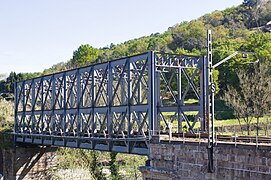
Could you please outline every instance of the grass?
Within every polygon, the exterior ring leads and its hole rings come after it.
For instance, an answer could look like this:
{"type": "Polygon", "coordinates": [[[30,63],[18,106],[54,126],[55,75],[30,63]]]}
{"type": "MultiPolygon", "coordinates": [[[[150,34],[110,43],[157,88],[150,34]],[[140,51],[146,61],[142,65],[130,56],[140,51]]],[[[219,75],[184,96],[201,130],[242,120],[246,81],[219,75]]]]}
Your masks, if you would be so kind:
{"type": "MultiPolygon", "coordinates": [[[[226,120],[215,120],[215,126],[217,127],[224,126],[228,126],[239,125],[239,123],[238,119],[228,119],[226,120]]],[[[270,117],[262,117],[259,119],[259,123],[266,123],[266,118],[270,119],[270,117]]],[[[256,118],[252,118],[251,124],[253,124],[257,123],[257,119],[256,118]]],[[[242,119],[241,118],[240,122],[243,126],[244,125],[247,123],[242,119]]]]}
{"type": "Polygon", "coordinates": [[[0,132],[3,132],[11,130],[14,122],[14,117],[13,102],[7,101],[2,100],[4,99],[0,99],[0,132]]]}
{"type": "MultiPolygon", "coordinates": [[[[91,154],[91,150],[74,149],[68,148],[59,148],[57,156],[58,157],[58,161],[57,172],[54,172],[54,175],[59,176],[59,175],[58,171],[64,171],[68,170],[75,171],[81,171],[86,173],[88,172],[90,173],[90,163],[92,158],[91,154]]],[[[124,179],[141,179],[141,174],[139,170],[138,169],[139,166],[144,166],[147,159],[147,157],[143,156],[127,154],[118,153],[116,157],[116,163],[118,164],[119,168],[119,173],[123,178],[124,179]]],[[[109,165],[110,157],[110,153],[106,152],[95,151],[98,158],[97,157],[98,162],[102,164],[102,168],[105,176],[109,178],[110,174],[109,165]]],[[[60,175],[63,176],[63,174],[60,175]]]]}

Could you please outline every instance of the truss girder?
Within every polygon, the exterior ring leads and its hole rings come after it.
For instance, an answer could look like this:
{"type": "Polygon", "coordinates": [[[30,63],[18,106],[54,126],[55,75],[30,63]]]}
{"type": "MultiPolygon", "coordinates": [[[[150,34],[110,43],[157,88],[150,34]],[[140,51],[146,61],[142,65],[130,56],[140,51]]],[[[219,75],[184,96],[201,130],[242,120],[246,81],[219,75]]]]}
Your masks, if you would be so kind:
{"type": "Polygon", "coordinates": [[[167,129],[169,126],[169,122],[178,121],[179,128],[178,131],[182,131],[180,124],[185,123],[189,126],[189,131],[194,132],[196,122],[204,123],[204,101],[203,97],[205,85],[201,82],[199,86],[195,81],[198,75],[203,79],[202,67],[204,58],[170,54],[149,52],[147,53],[89,66],[49,75],[44,76],[16,83],[15,88],[15,127],[16,141],[47,145],[62,146],[140,154],[147,154],[149,141],[153,135],[157,135],[163,129],[161,124],[164,122],[167,129]],[[191,105],[186,105],[185,100],[187,96],[191,96],[190,90],[194,93],[198,103],[191,105]],[[188,118],[187,112],[196,112],[196,117],[192,120],[188,118]],[[185,77],[186,81],[185,87],[181,91],[183,85],[181,77],[185,77]],[[171,104],[164,103],[167,99],[172,100],[171,104]],[[179,83],[176,87],[175,77],[179,83]],[[171,118],[166,116],[171,112],[171,118]]]}

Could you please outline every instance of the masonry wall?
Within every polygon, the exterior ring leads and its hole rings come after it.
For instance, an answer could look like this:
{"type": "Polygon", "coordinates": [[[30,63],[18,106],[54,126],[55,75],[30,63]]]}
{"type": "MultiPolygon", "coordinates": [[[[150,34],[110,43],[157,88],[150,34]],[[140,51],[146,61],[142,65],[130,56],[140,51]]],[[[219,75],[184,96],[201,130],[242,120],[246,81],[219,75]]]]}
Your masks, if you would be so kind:
{"type": "Polygon", "coordinates": [[[266,179],[271,180],[271,146],[261,146],[257,148],[255,145],[237,145],[236,148],[234,144],[218,144],[214,149],[214,159],[215,173],[208,173],[208,155],[206,145],[205,143],[197,143],[187,142],[184,144],[181,142],[165,142],[161,143],[152,143],[150,146],[150,159],[151,161],[150,166],[145,166],[139,168],[142,173],[143,179],[210,179],[246,179],[244,180],[253,179],[262,180],[266,179]]]}
{"type": "Polygon", "coordinates": [[[36,147],[18,147],[14,148],[8,149],[3,150],[3,171],[4,179],[8,180],[19,179],[49,179],[50,177],[50,172],[49,170],[53,168],[56,164],[56,149],[54,148],[36,147]]]}

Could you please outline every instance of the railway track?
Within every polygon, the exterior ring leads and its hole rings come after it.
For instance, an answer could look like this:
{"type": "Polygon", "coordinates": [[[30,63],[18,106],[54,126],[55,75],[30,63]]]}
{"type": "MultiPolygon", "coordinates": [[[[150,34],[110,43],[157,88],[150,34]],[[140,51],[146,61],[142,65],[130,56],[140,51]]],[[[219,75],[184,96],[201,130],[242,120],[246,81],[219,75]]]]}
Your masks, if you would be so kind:
{"type": "MultiPolygon", "coordinates": [[[[247,143],[258,143],[271,144],[271,137],[267,137],[245,136],[238,136],[220,135],[216,135],[215,139],[216,141],[229,142],[247,143]]],[[[208,134],[204,133],[200,134],[196,133],[198,134],[179,133],[172,133],[172,138],[179,138],[196,139],[207,140],[208,138],[208,134]]],[[[168,135],[168,133],[161,133],[161,135],[168,135]]]]}

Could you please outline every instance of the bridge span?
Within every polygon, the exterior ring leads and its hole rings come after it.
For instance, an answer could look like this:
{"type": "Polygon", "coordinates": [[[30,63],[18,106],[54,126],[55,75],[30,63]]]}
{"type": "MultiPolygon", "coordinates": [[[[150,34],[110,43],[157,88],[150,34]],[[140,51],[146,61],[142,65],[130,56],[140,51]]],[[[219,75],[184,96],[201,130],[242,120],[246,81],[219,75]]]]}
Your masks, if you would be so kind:
{"type": "Polygon", "coordinates": [[[209,133],[210,100],[209,95],[209,67],[211,62],[208,57],[183,55],[153,52],[149,52],[137,55],[92,65],[31,79],[15,83],[15,142],[88,149],[145,155],[149,154],[149,142],[152,137],[169,130],[179,133],[181,134],[185,126],[190,134],[199,131],[209,133]]]}

